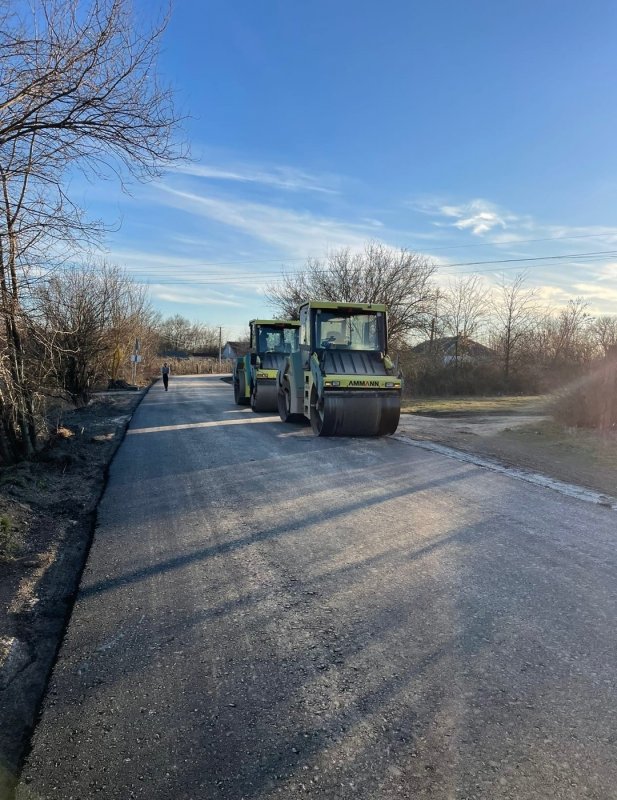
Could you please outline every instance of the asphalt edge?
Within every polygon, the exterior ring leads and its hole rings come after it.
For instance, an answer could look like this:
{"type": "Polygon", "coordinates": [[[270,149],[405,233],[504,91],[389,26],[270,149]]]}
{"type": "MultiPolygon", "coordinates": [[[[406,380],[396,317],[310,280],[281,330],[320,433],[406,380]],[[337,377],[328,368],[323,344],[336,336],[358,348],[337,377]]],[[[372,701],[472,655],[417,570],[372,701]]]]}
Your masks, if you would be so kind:
{"type": "Polygon", "coordinates": [[[23,769],[32,748],[34,734],[47,696],[50,678],[54,669],[66,635],[98,524],[98,508],[108,484],[110,471],[117,453],[125,438],[134,415],[154,384],[153,382],[141,392],[137,403],[117,429],[117,435],[110,450],[109,458],[103,470],[101,486],[94,503],[94,508],[83,515],[79,522],[72,541],[45,575],[41,583],[41,588],[55,583],[55,576],[61,566],[70,571],[70,577],[65,583],[65,590],[44,607],[44,615],[47,620],[57,618],[57,623],[45,637],[38,642],[31,661],[20,669],[18,673],[8,679],[8,684],[13,684],[21,679],[37,687],[39,691],[24,691],[24,704],[28,706],[23,715],[26,721],[20,735],[19,752],[12,764],[5,764],[0,759],[0,800],[15,800],[15,794],[21,781],[23,769]]]}
{"type": "Polygon", "coordinates": [[[406,434],[396,433],[392,438],[405,444],[440,454],[458,461],[466,463],[544,488],[550,489],[568,497],[577,499],[600,506],[613,511],[617,510],[617,498],[574,484],[567,483],[541,473],[534,472],[518,467],[514,467],[492,459],[480,456],[431,441],[416,439],[406,434]]]}

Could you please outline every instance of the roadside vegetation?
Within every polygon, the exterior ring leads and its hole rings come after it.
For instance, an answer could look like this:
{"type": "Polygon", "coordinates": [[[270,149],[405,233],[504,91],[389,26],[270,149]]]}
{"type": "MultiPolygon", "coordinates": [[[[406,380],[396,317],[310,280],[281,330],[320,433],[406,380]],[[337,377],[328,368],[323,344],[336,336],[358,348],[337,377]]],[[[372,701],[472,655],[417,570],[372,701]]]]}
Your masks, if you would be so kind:
{"type": "Polygon", "coordinates": [[[0,562],[9,562],[14,559],[19,552],[19,539],[10,515],[4,514],[0,516],[0,562]]]}
{"type": "Polygon", "coordinates": [[[401,409],[403,413],[434,415],[481,414],[541,414],[548,413],[549,398],[542,395],[510,395],[506,396],[471,396],[421,397],[403,402],[401,409]]]}
{"type": "MultiPolygon", "coordinates": [[[[92,0],[78,5],[72,0],[37,0],[31,3],[0,3],[0,280],[0,459],[7,464],[36,453],[47,396],[58,390],[76,401],[83,401],[96,376],[96,365],[106,350],[97,339],[100,330],[115,326],[118,303],[103,296],[115,277],[108,271],[90,293],[91,268],[67,269],[67,265],[84,263],[84,253],[102,239],[104,223],[89,219],[70,194],[71,178],[78,173],[90,180],[118,179],[124,183],[151,179],[182,155],[173,138],[179,122],[169,92],[157,78],[156,59],[166,20],[135,21],[129,0],[92,0]],[[88,341],[77,341],[87,327],[88,341]],[[62,307],[53,308],[59,298],[62,307]]],[[[146,312],[142,309],[123,309],[121,324],[146,312]]],[[[125,335],[118,334],[118,348],[126,347],[125,335]]],[[[134,291],[130,301],[140,299],[134,291]]]]}

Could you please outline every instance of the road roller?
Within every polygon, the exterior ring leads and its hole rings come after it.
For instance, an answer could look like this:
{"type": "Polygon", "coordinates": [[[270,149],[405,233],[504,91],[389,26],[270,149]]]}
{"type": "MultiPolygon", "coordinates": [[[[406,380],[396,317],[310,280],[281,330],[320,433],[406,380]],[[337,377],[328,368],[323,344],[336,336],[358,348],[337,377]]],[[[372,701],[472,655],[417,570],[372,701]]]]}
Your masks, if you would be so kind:
{"type": "Polygon", "coordinates": [[[279,415],[285,423],[307,418],[317,436],[381,436],[394,433],[398,425],[400,414],[402,379],[387,354],[387,309],[385,305],[310,301],[299,306],[300,338],[299,348],[288,355],[278,372],[276,383],[279,415]]]}
{"type": "Polygon", "coordinates": [[[254,412],[277,411],[277,373],[288,355],[298,348],[298,340],[299,322],[291,320],[275,320],[255,319],[250,321],[250,344],[249,351],[244,357],[238,357],[234,365],[233,376],[234,399],[237,405],[250,405],[254,412]]]}

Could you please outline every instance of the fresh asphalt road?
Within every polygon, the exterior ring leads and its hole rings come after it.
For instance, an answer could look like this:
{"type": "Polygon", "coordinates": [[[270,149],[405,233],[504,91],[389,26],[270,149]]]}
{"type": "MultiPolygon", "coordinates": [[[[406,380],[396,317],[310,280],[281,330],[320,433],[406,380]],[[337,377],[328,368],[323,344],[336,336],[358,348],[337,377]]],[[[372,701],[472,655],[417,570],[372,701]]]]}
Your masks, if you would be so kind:
{"type": "Polygon", "coordinates": [[[390,439],[316,439],[307,427],[282,424],[274,414],[257,414],[234,405],[231,386],[214,377],[173,378],[168,394],[157,383],[142,402],[112,466],[87,567],[18,790],[18,800],[107,798],[165,800],[344,798],[375,800],[426,797],[445,799],[617,798],[617,529],[615,512],[390,439]]]}

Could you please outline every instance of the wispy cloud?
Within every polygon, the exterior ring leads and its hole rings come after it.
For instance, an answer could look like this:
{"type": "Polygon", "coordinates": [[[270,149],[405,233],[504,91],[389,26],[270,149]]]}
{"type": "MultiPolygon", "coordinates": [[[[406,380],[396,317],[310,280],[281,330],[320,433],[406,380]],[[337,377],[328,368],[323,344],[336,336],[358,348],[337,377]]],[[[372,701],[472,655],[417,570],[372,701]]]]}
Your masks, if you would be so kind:
{"type": "Polygon", "coordinates": [[[329,248],[342,246],[361,247],[370,233],[369,225],[356,225],[325,217],[318,216],[306,211],[294,211],[274,205],[219,198],[175,189],[161,184],[159,199],[176,208],[231,227],[292,255],[321,255],[329,248]]]}
{"type": "Polygon", "coordinates": [[[154,297],[162,301],[184,305],[196,305],[200,306],[209,305],[236,307],[240,308],[244,307],[245,303],[221,297],[209,287],[196,287],[179,288],[176,286],[169,286],[158,284],[154,284],[150,286],[151,293],[154,297]]]}
{"type": "Polygon", "coordinates": [[[617,288],[611,288],[593,283],[579,282],[572,285],[575,292],[592,302],[597,301],[603,303],[611,303],[613,310],[617,305],[617,288]]]}
{"type": "Polygon", "coordinates": [[[285,166],[274,166],[262,167],[246,164],[239,164],[220,166],[201,163],[178,164],[174,169],[175,172],[195,177],[218,181],[226,181],[255,184],[292,191],[306,191],[327,194],[339,194],[337,187],[340,179],[331,175],[313,175],[303,170],[285,166]]]}

